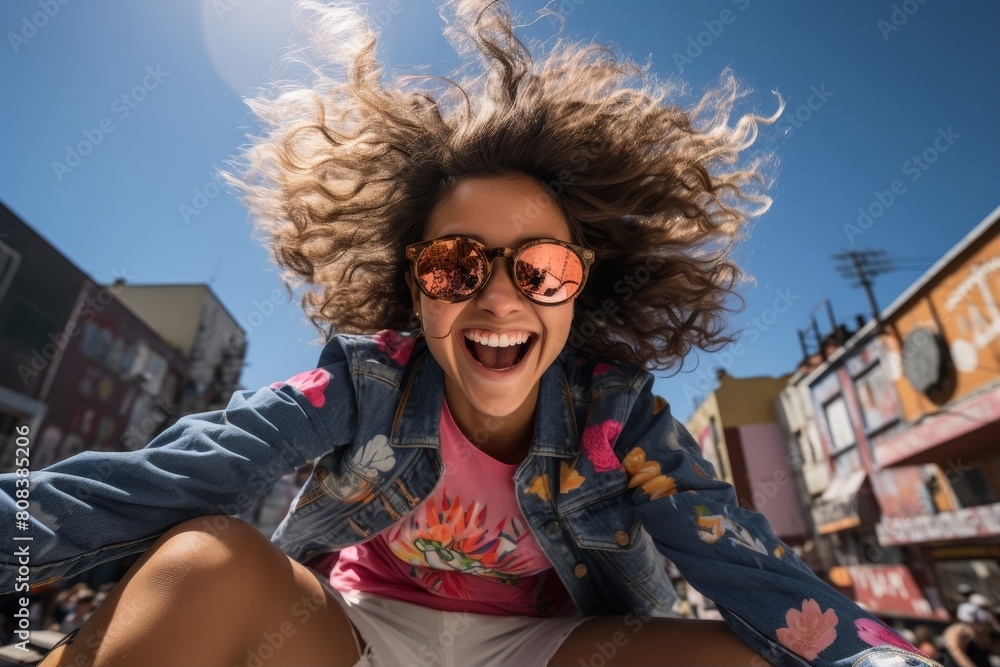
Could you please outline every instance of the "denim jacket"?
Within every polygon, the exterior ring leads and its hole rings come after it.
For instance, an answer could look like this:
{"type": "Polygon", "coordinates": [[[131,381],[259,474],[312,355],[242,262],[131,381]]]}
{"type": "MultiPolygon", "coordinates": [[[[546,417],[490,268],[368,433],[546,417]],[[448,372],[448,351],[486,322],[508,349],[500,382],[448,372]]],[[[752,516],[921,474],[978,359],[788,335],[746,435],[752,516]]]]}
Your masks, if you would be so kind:
{"type": "MultiPolygon", "coordinates": [[[[670,615],[676,596],[660,556],[670,559],[692,586],[714,601],[738,638],[776,665],[874,666],[932,664],[902,639],[815,576],[793,551],[776,537],[762,515],[739,507],[733,487],[719,480],[687,431],[672,416],[665,400],[653,394],[651,373],[567,349],[541,377],[533,443],[514,477],[517,501],[533,535],[583,614],[629,614],[640,619],[670,615]]],[[[31,585],[70,576],[106,561],[142,550],[173,525],[193,517],[244,512],[280,477],[316,458],[313,472],[271,540],[299,562],[368,540],[405,516],[433,490],[443,474],[438,435],[443,396],[443,372],[418,336],[387,331],[370,336],[335,335],[324,348],[317,368],[266,388],[235,392],[226,409],[185,416],[140,450],[131,452],[85,452],[30,475],[30,523],[14,546],[29,544],[31,585]]],[[[12,547],[0,554],[0,592],[23,591],[24,572],[12,547]]],[[[9,515],[16,513],[16,475],[0,475],[0,501],[9,515]]]]}

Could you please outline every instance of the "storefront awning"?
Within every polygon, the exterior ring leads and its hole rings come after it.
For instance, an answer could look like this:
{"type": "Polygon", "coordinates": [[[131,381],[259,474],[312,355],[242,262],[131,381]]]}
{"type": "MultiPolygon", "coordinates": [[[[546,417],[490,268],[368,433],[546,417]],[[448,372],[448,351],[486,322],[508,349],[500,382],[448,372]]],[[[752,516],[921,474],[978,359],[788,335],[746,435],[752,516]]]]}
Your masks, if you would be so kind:
{"type": "Polygon", "coordinates": [[[862,521],[862,514],[859,502],[859,491],[864,483],[867,473],[863,470],[857,470],[846,476],[836,477],[816,502],[813,508],[813,514],[818,534],[827,534],[858,526],[862,521]]]}
{"type": "Polygon", "coordinates": [[[915,618],[945,621],[950,619],[944,608],[929,601],[906,566],[901,564],[892,565],[861,565],[848,567],[855,601],[870,612],[883,617],[892,617],[915,618]]]}

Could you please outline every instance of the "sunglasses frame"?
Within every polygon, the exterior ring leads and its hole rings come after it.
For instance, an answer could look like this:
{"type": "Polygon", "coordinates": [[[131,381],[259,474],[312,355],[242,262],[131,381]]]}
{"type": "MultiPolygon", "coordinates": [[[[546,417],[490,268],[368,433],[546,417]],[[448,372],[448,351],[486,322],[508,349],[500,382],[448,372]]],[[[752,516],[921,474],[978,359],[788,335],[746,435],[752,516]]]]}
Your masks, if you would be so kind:
{"type": "Polygon", "coordinates": [[[447,236],[406,245],[406,257],[410,261],[411,271],[418,289],[429,298],[443,303],[459,303],[473,298],[483,290],[491,277],[494,260],[500,256],[507,259],[513,282],[518,291],[534,304],[545,306],[555,306],[562,305],[579,296],[587,281],[590,267],[596,261],[596,255],[592,250],[556,239],[546,238],[531,239],[514,248],[506,247],[489,247],[474,238],[462,235],[447,236]],[[461,240],[469,243],[486,258],[485,275],[483,281],[469,294],[457,299],[447,299],[429,293],[424,287],[417,273],[417,263],[423,251],[434,243],[461,240]],[[540,244],[554,244],[570,250],[577,256],[581,263],[583,272],[579,287],[573,295],[559,302],[540,302],[523,290],[514,278],[516,261],[525,251],[540,244]]]}

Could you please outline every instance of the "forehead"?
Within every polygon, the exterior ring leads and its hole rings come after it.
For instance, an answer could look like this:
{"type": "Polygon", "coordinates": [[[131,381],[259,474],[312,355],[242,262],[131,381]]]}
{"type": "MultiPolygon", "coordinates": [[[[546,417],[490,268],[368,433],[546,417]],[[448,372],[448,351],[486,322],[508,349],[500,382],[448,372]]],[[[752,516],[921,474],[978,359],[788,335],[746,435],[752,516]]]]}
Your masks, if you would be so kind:
{"type": "Polygon", "coordinates": [[[525,240],[543,237],[571,241],[570,230],[564,215],[554,198],[540,183],[530,177],[506,175],[468,177],[460,181],[447,191],[431,212],[424,233],[425,240],[455,234],[471,236],[490,246],[513,246],[525,240]]]}

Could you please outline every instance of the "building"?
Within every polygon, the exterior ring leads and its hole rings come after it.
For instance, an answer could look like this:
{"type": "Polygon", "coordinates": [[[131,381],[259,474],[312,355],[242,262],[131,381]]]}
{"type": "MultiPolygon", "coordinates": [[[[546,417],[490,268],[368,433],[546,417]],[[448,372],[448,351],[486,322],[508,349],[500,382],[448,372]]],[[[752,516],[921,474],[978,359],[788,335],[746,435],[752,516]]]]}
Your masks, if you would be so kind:
{"type": "Polygon", "coordinates": [[[174,285],[130,285],[121,280],[114,284],[116,297],[181,354],[188,366],[180,400],[180,412],[184,414],[220,409],[227,405],[238,384],[246,352],[246,333],[237,321],[220,302],[207,284],[174,285]]]}
{"type": "Polygon", "coordinates": [[[959,600],[953,594],[960,583],[988,596],[1000,589],[1000,390],[1000,210],[996,209],[905,292],[799,383],[808,387],[824,450],[831,463],[832,482],[812,506],[818,532],[830,537],[841,560],[830,575],[836,584],[853,587],[857,600],[881,615],[944,621],[959,600]]]}
{"type": "Polygon", "coordinates": [[[101,287],[6,207],[0,207],[0,360],[0,432],[6,437],[0,452],[0,470],[12,469],[14,449],[8,439],[16,426],[28,425],[31,443],[31,468],[38,469],[86,449],[122,450],[141,447],[163,428],[176,411],[179,386],[185,371],[183,360],[157,334],[117,301],[114,288],[101,287]]]}
{"type": "Polygon", "coordinates": [[[775,409],[776,398],[788,382],[788,375],[777,378],[763,377],[735,378],[720,372],[718,387],[701,402],[686,425],[700,446],[703,454],[714,466],[719,477],[734,486],[740,506],[764,513],[778,537],[791,545],[802,545],[809,535],[799,489],[798,475],[795,471],[775,409]]]}

